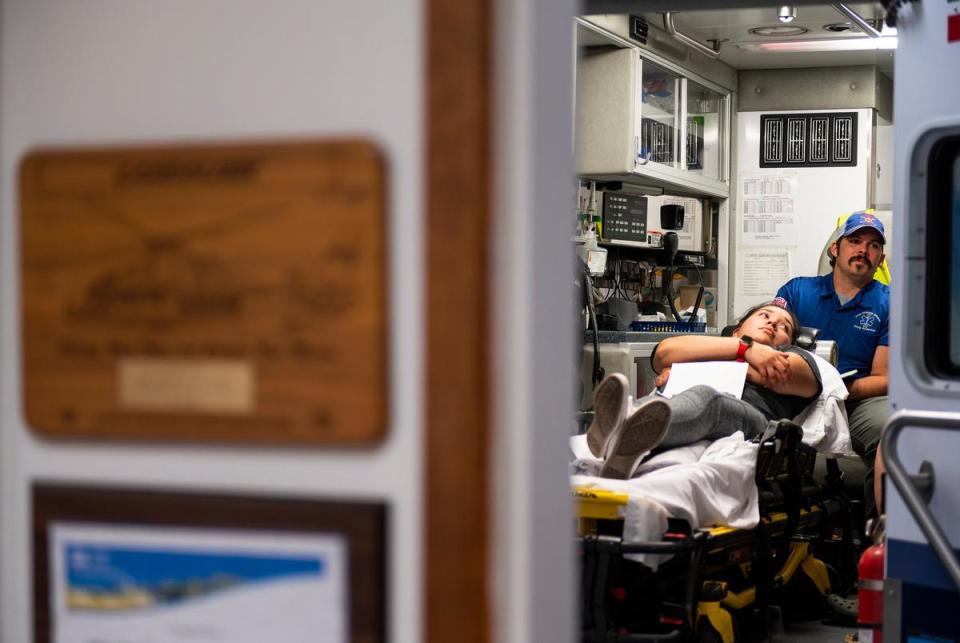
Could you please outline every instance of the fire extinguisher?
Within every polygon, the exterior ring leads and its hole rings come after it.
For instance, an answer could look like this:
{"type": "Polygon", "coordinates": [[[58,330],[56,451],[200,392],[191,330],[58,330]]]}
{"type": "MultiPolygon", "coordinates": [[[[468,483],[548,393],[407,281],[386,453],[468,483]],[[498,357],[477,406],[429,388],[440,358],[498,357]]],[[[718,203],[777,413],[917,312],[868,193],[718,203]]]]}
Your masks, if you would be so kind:
{"type": "Polygon", "coordinates": [[[858,566],[859,586],[858,596],[859,600],[858,616],[859,638],[859,643],[882,643],[883,593],[884,563],[884,545],[882,541],[869,547],[860,558],[858,566]]]}

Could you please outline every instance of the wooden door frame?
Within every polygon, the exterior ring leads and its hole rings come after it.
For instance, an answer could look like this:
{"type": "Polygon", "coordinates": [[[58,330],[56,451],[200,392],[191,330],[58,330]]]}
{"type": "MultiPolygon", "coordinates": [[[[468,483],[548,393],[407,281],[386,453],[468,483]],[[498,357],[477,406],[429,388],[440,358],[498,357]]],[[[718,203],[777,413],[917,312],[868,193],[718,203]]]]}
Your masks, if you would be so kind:
{"type": "Polygon", "coordinates": [[[489,340],[490,278],[489,239],[492,174],[492,0],[430,0],[427,4],[427,200],[426,315],[425,478],[425,641],[436,642],[486,643],[490,638],[489,566],[491,561],[488,505],[491,402],[489,340]]]}

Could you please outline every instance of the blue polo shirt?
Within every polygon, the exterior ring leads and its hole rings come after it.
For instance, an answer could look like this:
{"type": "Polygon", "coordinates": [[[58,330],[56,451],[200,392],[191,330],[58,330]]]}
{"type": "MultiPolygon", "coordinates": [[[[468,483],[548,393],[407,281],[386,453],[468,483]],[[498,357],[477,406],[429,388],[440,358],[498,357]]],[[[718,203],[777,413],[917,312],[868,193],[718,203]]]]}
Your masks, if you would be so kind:
{"type": "Polygon", "coordinates": [[[857,372],[847,380],[857,379],[869,375],[876,347],[889,345],[888,331],[890,302],[888,286],[873,279],[857,293],[855,297],[845,304],[841,305],[834,288],[832,273],[818,277],[799,277],[791,280],[778,290],[777,297],[783,297],[804,326],[818,328],[820,332],[818,338],[837,341],[839,352],[838,372],[843,373],[857,368],[857,372]]]}

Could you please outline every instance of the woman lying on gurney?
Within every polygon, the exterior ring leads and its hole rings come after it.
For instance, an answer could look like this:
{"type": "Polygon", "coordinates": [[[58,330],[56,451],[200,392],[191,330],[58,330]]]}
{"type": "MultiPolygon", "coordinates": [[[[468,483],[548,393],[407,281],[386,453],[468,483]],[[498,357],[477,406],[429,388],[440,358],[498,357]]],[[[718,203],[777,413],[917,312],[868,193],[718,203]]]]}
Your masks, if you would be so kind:
{"type": "Polygon", "coordinates": [[[666,383],[672,364],[683,362],[737,360],[749,364],[741,400],[707,386],[697,385],[667,399],[656,396],[645,398],[631,409],[627,380],[622,374],[614,374],[604,379],[594,393],[594,420],[587,432],[587,443],[593,455],[604,460],[600,477],[623,479],[630,477],[646,453],[657,446],[662,450],[705,440],[716,440],[742,430],[747,439],[762,434],[769,421],[794,418],[813,400],[819,396],[822,388],[819,372],[812,355],[793,345],[800,326],[791,311],[771,303],[758,306],[747,312],[735,328],[731,337],[683,335],[667,338],[658,344],[651,358],[659,387],[666,383]]]}

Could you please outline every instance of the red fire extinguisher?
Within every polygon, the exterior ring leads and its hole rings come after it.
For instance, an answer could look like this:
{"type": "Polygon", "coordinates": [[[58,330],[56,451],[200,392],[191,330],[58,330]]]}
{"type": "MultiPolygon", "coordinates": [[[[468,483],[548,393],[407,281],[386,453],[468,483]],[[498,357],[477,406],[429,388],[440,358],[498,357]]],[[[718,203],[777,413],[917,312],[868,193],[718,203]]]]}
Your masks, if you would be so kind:
{"type": "Polygon", "coordinates": [[[859,585],[858,597],[859,601],[858,621],[859,631],[859,643],[882,643],[883,593],[884,563],[884,545],[882,541],[869,547],[861,556],[858,567],[859,585]]]}

